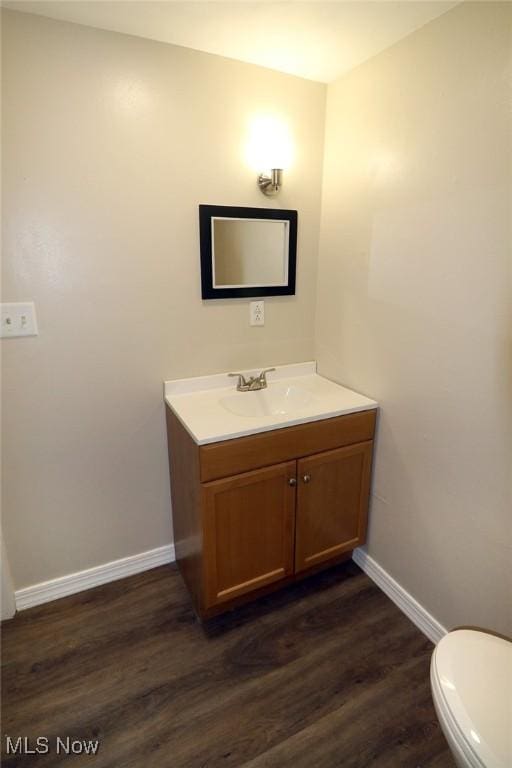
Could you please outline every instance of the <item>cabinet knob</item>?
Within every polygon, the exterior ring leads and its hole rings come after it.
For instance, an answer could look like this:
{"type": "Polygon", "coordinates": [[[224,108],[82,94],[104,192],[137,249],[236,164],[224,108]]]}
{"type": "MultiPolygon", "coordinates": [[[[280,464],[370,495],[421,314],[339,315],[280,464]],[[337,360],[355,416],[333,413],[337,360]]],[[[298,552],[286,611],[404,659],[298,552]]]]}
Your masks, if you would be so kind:
{"type": "Polygon", "coordinates": [[[289,478],[288,483],[291,486],[295,486],[297,485],[297,481],[296,478],[292,477],[293,478],[289,478]]]}
{"type": "Polygon", "coordinates": [[[305,474],[303,477],[303,482],[305,483],[309,483],[311,479],[311,476],[309,474],[305,474]]]}

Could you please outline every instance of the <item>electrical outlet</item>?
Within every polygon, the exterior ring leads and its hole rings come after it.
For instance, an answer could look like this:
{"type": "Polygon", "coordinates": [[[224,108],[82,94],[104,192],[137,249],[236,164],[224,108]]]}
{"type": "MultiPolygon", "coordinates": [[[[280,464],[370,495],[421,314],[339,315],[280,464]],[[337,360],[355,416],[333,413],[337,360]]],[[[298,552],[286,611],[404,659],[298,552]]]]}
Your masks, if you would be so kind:
{"type": "Polygon", "coordinates": [[[250,326],[264,326],[265,322],[264,317],[264,300],[250,302],[250,326]]]}
{"type": "Polygon", "coordinates": [[[14,302],[10,303],[2,303],[0,306],[0,337],[4,338],[11,337],[31,336],[38,335],[38,330],[35,310],[35,306],[33,302],[14,302]]]}

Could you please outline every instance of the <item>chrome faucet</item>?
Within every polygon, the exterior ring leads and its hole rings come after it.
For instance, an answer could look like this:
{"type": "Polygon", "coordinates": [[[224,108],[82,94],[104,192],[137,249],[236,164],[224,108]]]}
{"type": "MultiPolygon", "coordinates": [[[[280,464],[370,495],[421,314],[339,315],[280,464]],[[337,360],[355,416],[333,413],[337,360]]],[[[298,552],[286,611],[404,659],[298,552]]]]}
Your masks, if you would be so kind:
{"type": "Polygon", "coordinates": [[[256,377],[251,376],[247,381],[242,373],[229,373],[228,376],[233,377],[238,377],[238,380],[236,389],[241,392],[256,391],[266,388],[267,386],[266,374],[275,370],[275,368],[268,368],[270,369],[265,369],[256,377]]]}

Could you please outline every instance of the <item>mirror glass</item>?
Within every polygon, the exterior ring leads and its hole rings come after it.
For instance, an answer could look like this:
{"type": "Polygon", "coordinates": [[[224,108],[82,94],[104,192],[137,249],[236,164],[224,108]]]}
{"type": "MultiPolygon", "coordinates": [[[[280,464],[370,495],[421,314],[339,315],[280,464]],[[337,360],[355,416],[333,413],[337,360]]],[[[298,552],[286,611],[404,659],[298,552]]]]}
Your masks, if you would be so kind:
{"type": "Polygon", "coordinates": [[[253,287],[260,286],[285,286],[288,280],[288,256],[289,222],[276,220],[221,218],[212,218],[212,234],[213,288],[253,287]]]}

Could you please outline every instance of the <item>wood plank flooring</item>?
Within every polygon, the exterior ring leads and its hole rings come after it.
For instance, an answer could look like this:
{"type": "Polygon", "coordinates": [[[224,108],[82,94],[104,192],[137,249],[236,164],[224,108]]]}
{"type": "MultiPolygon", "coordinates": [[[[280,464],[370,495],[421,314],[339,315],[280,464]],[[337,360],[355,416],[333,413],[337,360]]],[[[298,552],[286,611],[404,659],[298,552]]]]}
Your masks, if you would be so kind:
{"type": "Polygon", "coordinates": [[[105,768],[293,768],[399,768],[452,768],[454,764],[434,715],[429,683],[431,644],[351,561],[200,626],[195,618],[185,589],[175,566],[166,566],[23,612],[3,625],[2,702],[2,765],[8,768],[61,766],[105,768]],[[5,755],[5,736],[49,736],[50,754],[5,755]],[[97,755],[56,755],[54,747],[56,736],[101,740],[97,755]]]}

